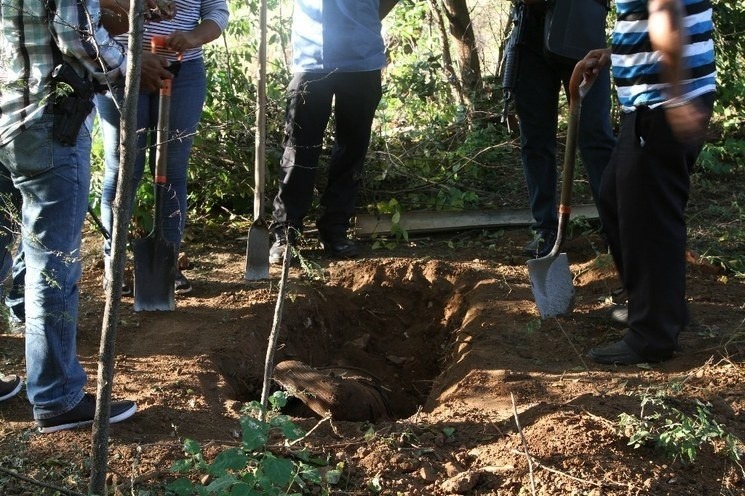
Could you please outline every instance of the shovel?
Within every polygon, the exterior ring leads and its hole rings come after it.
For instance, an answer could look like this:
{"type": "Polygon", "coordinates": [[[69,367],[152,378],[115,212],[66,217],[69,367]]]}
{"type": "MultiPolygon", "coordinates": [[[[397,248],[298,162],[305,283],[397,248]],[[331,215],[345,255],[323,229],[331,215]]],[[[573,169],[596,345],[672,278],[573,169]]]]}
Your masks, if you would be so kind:
{"type": "MultiPolygon", "coordinates": [[[[148,236],[133,242],[134,270],[135,281],[134,290],[134,311],[173,311],[175,307],[174,287],[176,272],[176,245],[164,238],[161,227],[165,216],[164,210],[167,191],[166,163],[168,149],[171,88],[171,79],[165,79],[159,95],[158,126],[156,136],[156,160],[154,177],[155,211],[152,230],[148,236]]],[[[157,47],[164,47],[166,38],[162,36],[153,36],[150,49],[155,52],[157,47]]]]}
{"type": "Polygon", "coordinates": [[[264,217],[265,161],[266,137],[266,67],[267,23],[267,0],[261,0],[260,9],[259,69],[258,73],[256,122],[255,159],[254,219],[249,229],[247,239],[245,279],[251,281],[269,278],[269,262],[270,240],[269,228],[264,217]]]}
{"type": "Polygon", "coordinates": [[[527,264],[535,301],[542,319],[569,313],[574,303],[575,291],[566,253],[558,253],[563,243],[571,210],[571,197],[580,113],[582,100],[593,82],[583,80],[584,64],[579,62],[575,67],[570,80],[569,87],[570,99],[567,137],[563,169],[559,212],[558,230],[554,246],[549,254],[540,258],[529,260],[527,264]]]}

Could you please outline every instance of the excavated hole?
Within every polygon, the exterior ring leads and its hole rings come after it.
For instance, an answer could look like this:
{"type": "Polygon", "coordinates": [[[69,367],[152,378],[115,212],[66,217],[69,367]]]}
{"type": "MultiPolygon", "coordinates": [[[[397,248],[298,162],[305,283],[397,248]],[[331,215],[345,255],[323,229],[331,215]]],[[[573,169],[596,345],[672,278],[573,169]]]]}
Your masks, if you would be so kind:
{"type": "MultiPolygon", "coordinates": [[[[287,360],[298,360],[318,369],[338,367],[366,373],[383,385],[390,410],[395,418],[407,418],[426,402],[435,378],[440,374],[452,329],[449,329],[449,302],[453,294],[452,284],[442,277],[425,276],[426,266],[414,268],[410,266],[396,270],[383,266],[369,269],[369,274],[355,274],[342,280],[328,280],[323,283],[296,282],[289,284],[282,316],[282,322],[274,364],[287,360]]],[[[258,400],[261,394],[267,337],[247,332],[234,349],[221,351],[215,359],[217,367],[234,391],[234,399],[242,401],[258,400]]],[[[310,417],[313,413],[301,404],[291,414],[310,417]]]]}

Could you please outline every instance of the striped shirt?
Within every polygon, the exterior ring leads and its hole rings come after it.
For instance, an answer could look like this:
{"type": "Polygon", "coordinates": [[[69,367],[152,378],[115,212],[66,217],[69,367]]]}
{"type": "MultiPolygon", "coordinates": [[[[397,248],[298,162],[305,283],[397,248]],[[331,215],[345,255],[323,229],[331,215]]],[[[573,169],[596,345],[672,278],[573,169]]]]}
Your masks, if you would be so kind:
{"type": "MultiPolygon", "coordinates": [[[[149,51],[152,37],[156,35],[166,36],[178,31],[190,31],[197,27],[202,21],[209,20],[215,22],[223,32],[227,26],[229,18],[229,10],[225,0],[176,0],[176,14],[173,19],[155,22],[146,22],[144,26],[143,43],[143,50],[149,51]]],[[[192,60],[202,57],[202,46],[183,51],[182,61],[192,60]]],[[[170,60],[174,60],[178,57],[176,53],[163,49],[158,49],[159,53],[170,60]]],[[[115,39],[126,47],[128,43],[128,34],[121,34],[115,39]]]]}
{"type": "Polygon", "coordinates": [[[385,47],[381,32],[380,7],[380,0],[295,0],[292,29],[293,72],[360,72],[381,69],[386,65],[385,47]]]}
{"type": "MultiPolygon", "coordinates": [[[[648,0],[616,0],[617,20],[611,37],[613,75],[616,83],[619,101],[624,110],[631,110],[639,106],[655,107],[663,103],[668,99],[667,92],[669,84],[662,81],[660,58],[660,54],[652,49],[648,31],[648,0]]],[[[682,23],[688,38],[683,50],[682,63],[688,75],[688,79],[681,81],[682,89],[681,99],[687,100],[703,94],[715,91],[716,71],[714,57],[712,8],[709,0],[682,0],[685,9],[682,23]]]]}
{"type": "Polygon", "coordinates": [[[120,78],[122,74],[120,69],[125,60],[125,53],[121,45],[115,42],[101,25],[99,0],[56,0],[57,12],[51,13],[47,5],[54,5],[53,1],[33,0],[0,0],[0,146],[7,144],[30,123],[43,115],[45,103],[52,92],[51,75],[59,60],[52,48],[54,43],[81,76],[86,70],[102,83],[120,78]]]}

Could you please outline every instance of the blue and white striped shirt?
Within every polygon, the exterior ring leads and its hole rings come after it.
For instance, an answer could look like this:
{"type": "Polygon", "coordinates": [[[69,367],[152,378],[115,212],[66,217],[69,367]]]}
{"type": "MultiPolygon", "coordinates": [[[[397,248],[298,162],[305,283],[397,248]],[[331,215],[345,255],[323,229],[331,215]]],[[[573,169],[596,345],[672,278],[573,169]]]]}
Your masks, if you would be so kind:
{"type": "Polygon", "coordinates": [[[386,65],[385,47],[381,32],[380,7],[380,0],[295,0],[294,5],[292,34],[293,72],[360,72],[381,69],[386,65]]]}
{"type": "MultiPolygon", "coordinates": [[[[229,10],[225,0],[176,0],[176,14],[173,19],[155,22],[146,22],[144,27],[143,42],[143,50],[149,51],[152,37],[156,35],[166,36],[178,31],[190,31],[206,20],[214,21],[223,32],[227,26],[229,18],[229,10]]],[[[202,57],[202,46],[183,51],[182,58],[184,62],[202,57]]],[[[158,52],[170,60],[175,60],[178,56],[173,52],[159,48],[158,52]]],[[[123,34],[115,38],[126,47],[128,42],[128,34],[123,34]]]]}
{"type": "MultiPolygon", "coordinates": [[[[629,110],[639,106],[656,107],[669,99],[667,92],[669,84],[662,81],[661,76],[660,54],[652,49],[648,31],[648,0],[616,0],[617,20],[611,37],[613,74],[620,104],[624,109],[629,110]]],[[[683,89],[681,97],[687,100],[703,94],[715,91],[716,75],[714,56],[712,12],[710,0],[682,0],[685,9],[683,21],[683,27],[687,30],[688,39],[683,51],[683,64],[689,78],[681,82],[683,89]]]]}

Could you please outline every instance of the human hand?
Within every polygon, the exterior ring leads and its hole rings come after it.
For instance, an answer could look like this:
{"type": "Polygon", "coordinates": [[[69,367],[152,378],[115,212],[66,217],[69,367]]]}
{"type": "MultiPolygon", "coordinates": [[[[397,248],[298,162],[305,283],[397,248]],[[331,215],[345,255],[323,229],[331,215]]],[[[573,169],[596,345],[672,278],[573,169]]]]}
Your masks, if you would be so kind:
{"type": "Polygon", "coordinates": [[[173,75],[167,68],[170,62],[165,58],[150,52],[143,52],[141,62],[141,71],[140,86],[142,91],[151,92],[158,90],[163,86],[163,80],[173,78],[173,75]]]}
{"type": "Polygon", "coordinates": [[[584,66],[583,76],[586,84],[592,84],[601,70],[610,64],[611,60],[610,58],[611,52],[609,48],[602,49],[595,49],[590,51],[579,63],[584,66]]]}
{"type": "Polygon", "coordinates": [[[192,31],[175,31],[166,38],[166,45],[169,49],[180,53],[191,48],[196,48],[201,45],[200,41],[192,31]]]}
{"type": "Polygon", "coordinates": [[[675,102],[663,104],[666,118],[675,137],[682,143],[690,141],[698,141],[703,140],[707,131],[709,121],[711,117],[711,113],[705,109],[694,100],[686,100],[688,101],[675,102]]]}

